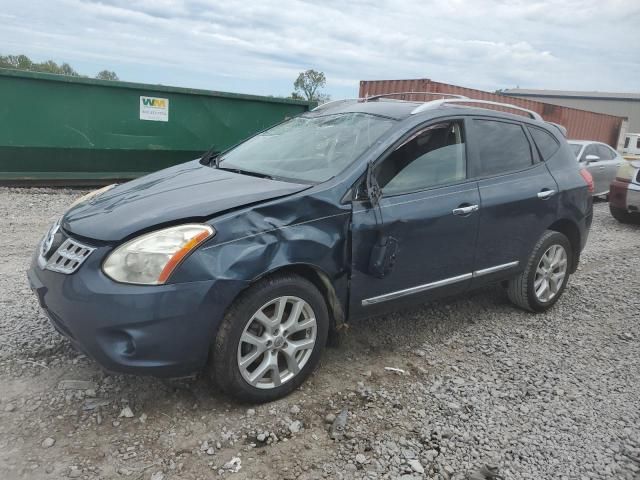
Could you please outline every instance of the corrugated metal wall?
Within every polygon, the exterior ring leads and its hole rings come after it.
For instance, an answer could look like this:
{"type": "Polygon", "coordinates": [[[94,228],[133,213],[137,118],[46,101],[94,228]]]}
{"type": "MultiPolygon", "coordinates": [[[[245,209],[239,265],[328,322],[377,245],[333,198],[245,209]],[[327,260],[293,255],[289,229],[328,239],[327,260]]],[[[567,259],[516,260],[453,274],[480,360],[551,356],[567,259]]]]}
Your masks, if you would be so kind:
{"type": "MultiPolygon", "coordinates": [[[[472,98],[512,104],[535,111],[548,121],[560,124],[567,128],[568,138],[601,141],[616,148],[624,118],[602,114],[544,103],[527,99],[510,97],[473,89],[437,82],[427,79],[412,79],[410,80],[379,80],[361,81],[359,95],[361,97],[399,92],[429,92],[461,95],[472,98]]],[[[426,98],[422,95],[413,95],[402,98],[406,100],[417,100],[421,101],[435,99],[431,96],[426,98]]]]}
{"type": "Polygon", "coordinates": [[[522,98],[528,98],[532,100],[576,109],[583,110],[621,117],[628,117],[628,132],[640,132],[640,100],[627,99],[594,98],[550,96],[538,95],[524,95],[512,93],[508,93],[509,97],[522,98]]]}

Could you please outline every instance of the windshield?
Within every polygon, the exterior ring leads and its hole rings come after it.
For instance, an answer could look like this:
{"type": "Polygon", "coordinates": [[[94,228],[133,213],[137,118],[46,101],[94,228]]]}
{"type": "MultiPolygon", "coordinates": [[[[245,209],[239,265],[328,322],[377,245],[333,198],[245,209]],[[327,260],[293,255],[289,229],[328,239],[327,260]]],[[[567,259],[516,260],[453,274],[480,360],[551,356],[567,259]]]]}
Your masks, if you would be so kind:
{"type": "Polygon", "coordinates": [[[386,131],[396,122],[392,119],[361,113],[345,113],[316,117],[298,117],[276,126],[248,140],[224,154],[219,161],[220,168],[232,170],[236,170],[288,180],[318,183],[328,180],[342,171],[367,149],[386,131]]]}
{"type": "Polygon", "coordinates": [[[576,158],[578,157],[583,145],[581,144],[577,144],[571,143],[568,145],[570,145],[576,158]]]}

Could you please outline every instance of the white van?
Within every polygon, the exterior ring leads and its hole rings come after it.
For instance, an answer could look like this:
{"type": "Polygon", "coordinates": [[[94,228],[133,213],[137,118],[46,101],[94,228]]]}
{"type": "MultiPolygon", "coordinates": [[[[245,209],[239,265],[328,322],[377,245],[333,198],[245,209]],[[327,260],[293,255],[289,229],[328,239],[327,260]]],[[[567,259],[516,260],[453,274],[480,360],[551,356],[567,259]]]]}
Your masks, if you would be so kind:
{"type": "Polygon", "coordinates": [[[629,155],[640,156],[640,133],[631,133],[627,134],[626,133],[623,149],[622,151],[623,155],[629,155]]]}

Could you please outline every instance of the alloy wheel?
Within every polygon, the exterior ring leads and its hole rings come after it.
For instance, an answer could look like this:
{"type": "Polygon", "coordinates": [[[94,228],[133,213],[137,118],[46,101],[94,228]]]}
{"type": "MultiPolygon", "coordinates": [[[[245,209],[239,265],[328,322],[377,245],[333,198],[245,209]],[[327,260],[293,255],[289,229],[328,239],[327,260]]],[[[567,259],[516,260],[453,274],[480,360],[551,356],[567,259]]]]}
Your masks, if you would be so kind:
{"type": "Polygon", "coordinates": [[[567,272],[567,254],[565,248],[557,243],[548,248],[542,256],[536,270],[534,282],[535,295],[539,301],[545,303],[550,301],[557,295],[561,288],[567,272]]]}
{"type": "Polygon", "coordinates": [[[292,296],[282,296],[268,302],[255,312],[246,325],[240,338],[237,353],[237,363],[242,376],[253,387],[264,389],[276,388],[295,377],[304,368],[312,353],[316,342],[317,326],[314,311],[308,303],[300,298],[292,296]]]}

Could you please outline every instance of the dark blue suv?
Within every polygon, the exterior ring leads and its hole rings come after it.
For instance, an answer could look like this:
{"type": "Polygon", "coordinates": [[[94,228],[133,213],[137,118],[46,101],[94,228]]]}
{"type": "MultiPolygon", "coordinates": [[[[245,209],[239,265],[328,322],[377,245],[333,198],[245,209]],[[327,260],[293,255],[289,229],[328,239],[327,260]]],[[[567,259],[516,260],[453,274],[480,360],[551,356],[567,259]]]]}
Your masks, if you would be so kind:
{"type": "Polygon", "coordinates": [[[174,377],[189,375],[206,367],[217,383],[228,394],[257,403],[281,397],[302,383],[318,363],[329,334],[349,320],[446,295],[459,294],[488,283],[502,282],[515,305],[538,313],[551,307],[561,296],[571,273],[575,272],[593,217],[588,173],[581,172],[559,126],[547,123],[533,112],[504,113],[509,105],[489,106],[477,101],[444,99],[424,103],[377,99],[332,102],[263,132],[219,155],[207,154],[202,158],[89,194],[74,204],[42,239],[27,277],[54,326],[90,357],[111,371],[174,377]]]}

